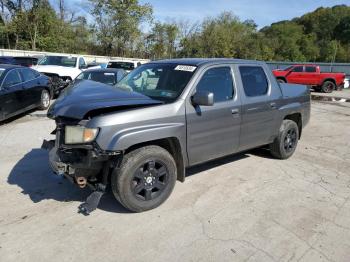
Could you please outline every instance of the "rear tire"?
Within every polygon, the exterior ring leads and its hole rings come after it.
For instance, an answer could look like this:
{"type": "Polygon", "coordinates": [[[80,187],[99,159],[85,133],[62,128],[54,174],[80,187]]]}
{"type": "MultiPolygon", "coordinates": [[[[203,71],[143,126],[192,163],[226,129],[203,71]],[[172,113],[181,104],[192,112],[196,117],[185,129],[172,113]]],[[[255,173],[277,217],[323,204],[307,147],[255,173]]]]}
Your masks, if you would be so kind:
{"type": "Polygon", "coordinates": [[[44,89],[41,94],[41,99],[39,109],[41,110],[45,110],[49,108],[51,100],[51,98],[50,94],[48,90],[44,89]]]}
{"type": "Polygon", "coordinates": [[[282,125],[281,125],[278,137],[274,140],[274,142],[270,144],[270,151],[273,156],[278,159],[287,159],[291,157],[294,153],[298,143],[299,135],[299,130],[298,126],[294,121],[290,120],[283,120],[282,125]]]}
{"type": "Polygon", "coordinates": [[[113,171],[111,179],[111,185],[114,196],[124,207],[134,212],[141,212],[156,208],[162,204],[170,195],[175,185],[177,177],[177,171],[175,161],[169,152],[163,148],[158,146],[146,146],[130,152],[124,156],[121,165],[113,171]]]}
{"type": "Polygon", "coordinates": [[[322,92],[327,93],[332,93],[336,88],[336,84],[335,86],[334,82],[330,81],[325,81],[322,86],[321,88],[322,92]]]}

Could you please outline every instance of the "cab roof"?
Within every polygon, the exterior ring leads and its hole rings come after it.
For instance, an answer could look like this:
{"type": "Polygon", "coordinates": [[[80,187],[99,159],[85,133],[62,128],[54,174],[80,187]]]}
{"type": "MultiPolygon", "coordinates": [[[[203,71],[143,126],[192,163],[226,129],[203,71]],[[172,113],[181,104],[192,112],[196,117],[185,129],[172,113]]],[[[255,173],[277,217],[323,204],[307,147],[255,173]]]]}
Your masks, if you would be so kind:
{"type": "Polygon", "coordinates": [[[21,68],[23,67],[19,65],[7,64],[0,64],[0,68],[5,69],[21,68]]]}
{"type": "Polygon", "coordinates": [[[173,59],[159,60],[149,62],[151,63],[155,63],[174,64],[187,65],[200,67],[199,66],[211,64],[226,63],[243,64],[241,63],[248,64],[256,64],[260,65],[264,64],[264,62],[253,60],[234,59],[224,58],[182,58],[178,59],[173,59]]]}

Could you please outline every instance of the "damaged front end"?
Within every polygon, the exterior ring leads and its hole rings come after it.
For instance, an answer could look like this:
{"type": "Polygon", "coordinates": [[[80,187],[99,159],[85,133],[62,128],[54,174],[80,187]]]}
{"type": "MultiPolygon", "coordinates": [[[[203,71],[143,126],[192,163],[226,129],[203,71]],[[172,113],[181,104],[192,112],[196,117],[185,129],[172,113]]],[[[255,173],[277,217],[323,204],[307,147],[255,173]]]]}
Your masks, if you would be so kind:
{"type": "Polygon", "coordinates": [[[108,182],[110,172],[117,164],[122,152],[108,152],[101,150],[96,142],[92,141],[88,143],[66,144],[66,133],[67,127],[83,127],[86,121],[78,121],[73,119],[57,118],[56,121],[56,129],[51,133],[56,135],[56,140],[44,141],[42,147],[47,150],[49,150],[49,159],[50,165],[54,173],[63,176],[76,185],[81,188],[89,187],[94,191],[88,198],[79,208],[80,212],[87,215],[97,208],[100,199],[105,192],[108,182]]]}
{"type": "Polygon", "coordinates": [[[81,188],[88,186],[95,191],[92,194],[81,207],[82,212],[88,213],[95,209],[109,181],[109,175],[114,168],[118,166],[123,155],[123,151],[109,151],[100,147],[98,143],[99,137],[105,127],[91,124],[91,120],[105,114],[112,114],[122,110],[130,109],[162,104],[162,102],[134,92],[127,92],[104,84],[86,80],[75,82],[51,105],[46,116],[56,121],[56,128],[52,134],[56,135],[56,139],[52,141],[45,141],[43,147],[49,150],[49,154],[50,164],[54,172],[67,178],[81,188]]]}
{"type": "Polygon", "coordinates": [[[117,158],[122,152],[107,152],[100,149],[97,143],[94,141],[87,143],[66,144],[66,133],[67,127],[71,127],[75,126],[80,127],[84,127],[84,121],[79,121],[59,118],[55,121],[57,126],[53,134],[56,134],[56,140],[44,142],[44,147],[49,150],[49,154],[50,166],[56,174],[64,176],[77,185],[82,188],[89,186],[95,190],[98,183],[103,183],[103,170],[106,165],[113,169],[113,165],[107,163],[117,163],[117,158]]]}
{"type": "Polygon", "coordinates": [[[46,72],[42,73],[48,77],[49,77],[50,81],[51,81],[51,85],[53,89],[55,95],[59,95],[72,81],[72,79],[68,76],[59,76],[58,74],[50,73],[44,73],[46,72]]]}

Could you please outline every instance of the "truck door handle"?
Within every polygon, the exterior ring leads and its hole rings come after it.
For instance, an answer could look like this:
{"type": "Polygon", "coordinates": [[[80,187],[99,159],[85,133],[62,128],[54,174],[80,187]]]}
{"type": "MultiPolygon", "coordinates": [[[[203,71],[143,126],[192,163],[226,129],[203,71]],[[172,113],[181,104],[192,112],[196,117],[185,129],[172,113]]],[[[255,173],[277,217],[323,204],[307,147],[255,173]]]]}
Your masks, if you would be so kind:
{"type": "Polygon", "coordinates": [[[273,109],[276,109],[277,108],[276,103],[272,102],[274,103],[270,103],[270,107],[273,109]]]}
{"type": "Polygon", "coordinates": [[[260,107],[256,107],[252,108],[248,108],[247,111],[252,112],[252,111],[256,111],[260,110],[260,107]]]}
{"type": "Polygon", "coordinates": [[[234,116],[235,115],[239,114],[239,110],[237,109],[232,109],[231,112],[234,116]]]}

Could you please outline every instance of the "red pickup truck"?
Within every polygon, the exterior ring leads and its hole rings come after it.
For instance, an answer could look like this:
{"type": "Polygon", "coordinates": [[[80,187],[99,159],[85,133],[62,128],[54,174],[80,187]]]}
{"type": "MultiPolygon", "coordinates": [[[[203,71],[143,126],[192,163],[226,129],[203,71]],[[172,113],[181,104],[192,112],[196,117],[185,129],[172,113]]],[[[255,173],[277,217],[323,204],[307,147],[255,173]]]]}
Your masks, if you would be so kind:
{"type": "Polygon", "coordinates": [[[300,64],[291,66],[283,70],[273,70],[273,73],[278,81],[278,82],[283,83],[287,83],[301,84],[306,85],[313,86],[316,91],[322,91],[326,93],[330,93],[334,90],[344,85],[345,75],[344,73],[331,73],[321,72],[320,67],[316,65],[306,65],[300,64]]]}

